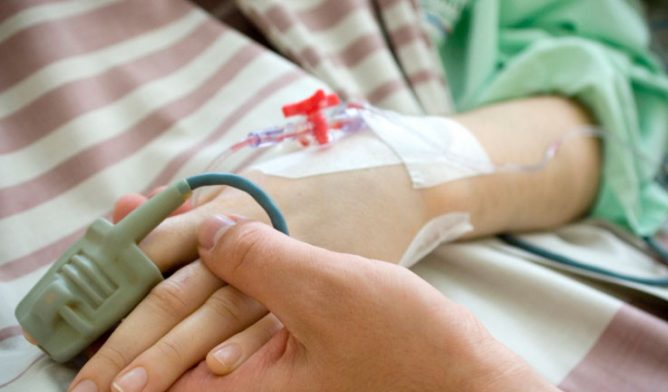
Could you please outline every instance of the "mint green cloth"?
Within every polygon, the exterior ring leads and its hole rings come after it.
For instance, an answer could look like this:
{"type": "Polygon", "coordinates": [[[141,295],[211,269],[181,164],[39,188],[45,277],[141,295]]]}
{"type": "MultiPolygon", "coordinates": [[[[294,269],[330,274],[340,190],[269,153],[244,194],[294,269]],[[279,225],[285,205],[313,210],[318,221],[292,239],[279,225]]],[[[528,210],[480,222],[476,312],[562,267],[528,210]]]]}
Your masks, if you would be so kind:
{"type": "MultiPolygon", "coordinates": [[[[648,50],[649,34],[636,3],[620,0],[476,0],[470,2],[460,15],[453,32],[438,43],[457,110],[467,110],[493,102],[541,94],[558,94],[575,99],[587,107],[603,129],[613,134],[605,139],[603,173],[597,201],[591,212],[591,216],[605,219],[622,225],[639,235],[651,235],[668,219],[668,194],[654,180],[666,147],[668,131],[668,82],[659,63],[648,50]],[[634,148],[649,158],[643,159],[633,153],[634,148]]],[[[567,189],[562,197],[568,197],[567,189]]]]}

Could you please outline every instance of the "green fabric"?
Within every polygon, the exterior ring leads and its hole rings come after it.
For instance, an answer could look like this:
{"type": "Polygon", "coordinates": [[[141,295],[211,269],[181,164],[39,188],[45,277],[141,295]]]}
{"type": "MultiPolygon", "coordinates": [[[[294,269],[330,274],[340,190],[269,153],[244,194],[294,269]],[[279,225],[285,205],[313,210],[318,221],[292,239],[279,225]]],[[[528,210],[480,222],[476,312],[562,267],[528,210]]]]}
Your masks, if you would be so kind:
{"type": "Polygon", "coordinates": [[[451,35],[438,44],[457,109],[467,110],[493,102],[546,93],[560,94],[577,100],[589,108],[602,128],[614,135],[605,139],[603,173],[598,198],[590,215],[618,223],[640,235],[652,235],[668,217],[668,194],[654,180],[661,159],[666,149],[668,120],[668,83],[657,60],[648,51],[649,35],[636,3],[619,0],[475,0],[465,8],[451,35]],[[650,159],[640,159],[631,149],[641,150],[650,159]]]}

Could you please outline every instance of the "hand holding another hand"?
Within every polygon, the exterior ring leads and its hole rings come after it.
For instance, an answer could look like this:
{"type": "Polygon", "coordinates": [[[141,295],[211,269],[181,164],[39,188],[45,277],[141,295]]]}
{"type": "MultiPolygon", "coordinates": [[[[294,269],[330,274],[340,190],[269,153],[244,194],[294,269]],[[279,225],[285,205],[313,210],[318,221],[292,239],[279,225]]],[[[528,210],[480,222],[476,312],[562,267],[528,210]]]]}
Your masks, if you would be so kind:
{"type": "Polygon", "coordinates": [[[186,374],[171,388],[175,391],[423,391],[466,390],[486,391],[523,390],[549,390],[553,388],[520,359],[492,337],[470,312],[449,300],[409,270],[387,263],[329,251],[291,239],[262,224],[247,222],[235,225],[219,219],[207,222],[208,229],[200,235],[200,253],[204,264],[215,274],[235,288],[265,305],[284,325],[267,342],[233,373],[221,378],[210,371],[216,368],[216,359],[210,354],[206,361],[186,374]]]}
{"type": "MultiPolygon", "coordinates": [[[[267,314],[267,310],[256,301],[223,282],[199,261],[192,262],[198,257],[197,232],[207,229],[206,217],[231,211],[257,219],[266,219],[266,214],[244,193],[226,187],[216,189],[199,205],[185,205],[153,231],[141,244],[142,249],[163,272],[185,265],[155,287],[143,301],[129,314],[81,370],[71,385],[71,392],[108,392],[113,384],[124,385],[123,378],[127,377],[138,385],[137,389],[124,388],[124,392],[165,390],[184,373],[205,358],[211,350],[222,342],[233,341],[242,346],[245,355],[250,355],[266,341],[280,325],[274,316],[267,314]],[[160,378],[148,377],[153,374],[160,374],[160,378]],[[144,370],[131,373],[136,367],[144,370]],[[141,388],[148,380],[146,389],[141,388]]],[[[264,188],[274,197],[287,219],[293,236],[320,246],[396,261],[401,257],[401,253],[426,218],[420,194],[406,186],[407,180],[402,167],[379,168],[381,172],[364,172],[315,177],[302,180],[289,180],[250,173],[245,174],[264,188]],[[373,238],[363,239],[356,233],[374,230],[373,238]],[[401,221],[402,225],[390,225],[389,221],[401,221]],[[380,194],[392,194],[381,200],[380,194]]],[[[119,200],[114,211],[115,222],[147,200],[143,195],[126,195],[119,200]]],[[[216,368],[219,373],[233,370],[244,361],[244,357],[216,368]]]]}

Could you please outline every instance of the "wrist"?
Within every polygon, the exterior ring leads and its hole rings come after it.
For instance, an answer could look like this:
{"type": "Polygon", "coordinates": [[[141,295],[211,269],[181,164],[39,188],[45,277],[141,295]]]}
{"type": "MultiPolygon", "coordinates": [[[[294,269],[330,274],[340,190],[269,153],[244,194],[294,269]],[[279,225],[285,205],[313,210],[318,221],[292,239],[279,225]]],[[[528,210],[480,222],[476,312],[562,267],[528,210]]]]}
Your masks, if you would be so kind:
{"type": "Polygon", "coordinates": [[[564,141],[556,156],[536,171],[500,172],[468,178],[443,184],[427,191],[431,215],[457,210],[469,213],[474,230],[467,237],[477,237],[507,231],[545,229],[569,222],[583,215],[596,198],[601,160],[598,141],[589,137],[563,138],[575,129],[586,127],[591,123],[587,113],[576,103],[559,97],[541,97],[496,104],[467,113],[460,114],[451,118],[469,130],[480,143],[492,161],[500,164],[509,163],[521,165],[532,165],[542,160],[548,147],[558,141],[564,141]],[[566,189],[569,197],[563,196],[566,189]]]}
{"type": "MultiPolygon", "coordinates": [[[[414,189],[403,165],[396,165],[298,178],[287,178],[269,175],[253,170],[241,173],[267,192],[285,216],[292,237],[311,244],[338,252],[351,253],[370,258],[393,262],[398,262],[419,230],[430,220],[422,191],[414,189]]],[[[267,218],[250,197],[232,189],[226,189],[216,197],[220,210],[241,215],[253,220],[267,222],[267,218]]]]}
{"type": "Polygon", "coordinates": [[[509,198],[505,191],[506,187],[502,180],[494,175],[483,175],[446,183],[431,188],[423,189],[422,192],[427,216],[431,219],[448,213],[461,212],[468,214],[473,230],[463,236],[464,239],[479,237],[503,231],[507,222],[511,219],[513,208],[513,200],[509,198]]]}

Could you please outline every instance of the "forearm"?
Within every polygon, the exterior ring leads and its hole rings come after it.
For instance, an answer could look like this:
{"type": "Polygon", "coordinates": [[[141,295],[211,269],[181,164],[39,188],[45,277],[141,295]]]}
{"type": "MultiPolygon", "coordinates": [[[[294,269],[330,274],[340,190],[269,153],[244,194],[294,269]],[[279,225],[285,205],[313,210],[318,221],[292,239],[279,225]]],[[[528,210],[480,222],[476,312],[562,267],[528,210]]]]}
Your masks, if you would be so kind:
{"type": "MultiPolygon", "coordinates": [[[[583,214],[594,199],[597,187],[599,159],[598,144],[592,138],[576,138],[569,140],[544,170],[530,173],[498,173],[449,182],[428,189],[414,189],[405,168],[401,165],[380,167],[294,179],[266,175],[254,170],[244,173],[272,195],[285,215],[294,237],[309,243],[330,249],[390,261],[398,261],[418,231],[432,218],[450,212],[469,212],[474,229],[467,237],[478,237],[499,232],[546,228],[572,220],[583,214]]],[[[533,163],[541,159],[548,144],[588,122],[588,116],[576,105],[560,98],[535,98],[504,103],[453,117],[474,134],[495,163],[533,163]]],[[[266,220],[266,216],[247,195],[227,189],[216,202],[194,212],[203,216],[216,210],[237,213],[253,219],[266,220]]]]}
{"type": "MultiPolygon", "coordinates": [[[[474,230],[467,237],[477,237],[505,231],[517,231],[548,228],[571,221],[585,213],[595,199],[600,169],[600,155],[598,139],[576,136],[567,140],[561,147],[556,156],[544,169],[536,172],[499,173],[469,178],[428,189],[424,193],[430,215],[434,216],[454,210],[470,212],[474,230]]],[[[555,97],[543,97],[519,100],[495,105],[453,117],[474,134],[495,163],[509,163],[532,164],[541,160],[548,145],[574,130],[591,124],[588,114],[579,106],[571,101],[555,97]]]]}

